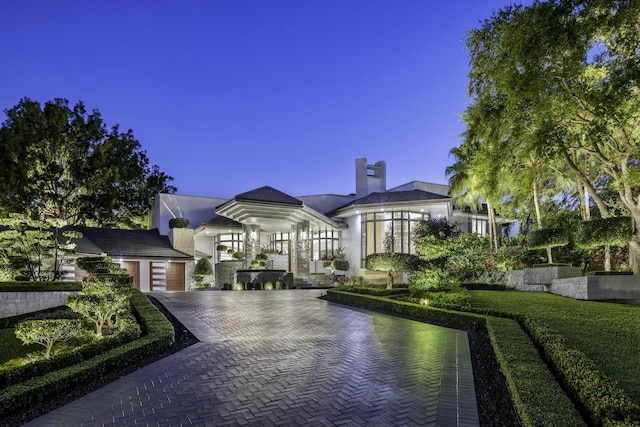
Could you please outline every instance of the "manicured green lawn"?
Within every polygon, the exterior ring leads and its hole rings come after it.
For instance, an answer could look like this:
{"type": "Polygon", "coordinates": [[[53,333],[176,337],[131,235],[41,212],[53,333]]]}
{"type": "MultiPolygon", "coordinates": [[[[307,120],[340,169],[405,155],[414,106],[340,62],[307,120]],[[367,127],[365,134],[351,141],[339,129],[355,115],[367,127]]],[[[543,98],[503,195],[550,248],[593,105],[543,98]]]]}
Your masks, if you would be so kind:
{"type": "Polygon", "coordinates": [[[14,329],[0,329],[0,348],[3,348],[0,352],[0,365],[12,359],[24,357],[29,353],[32,353],[43,349],[44,347],[35,344],[29,345],[22,345],[22,341],[16,338],[14,334],[14,329]]]}
{"type": "Polygon", "coordinates": [[[470,291],[471,303],[474,308],[516,313],[541,319],[549,326],[565,336],[572,347],[581,351],[595,362],[608,377],[615,379],[633,401],[640,405],[640,306],[635,306],[607,303],[580,301],[544,293],[509,291],[502,292],[490,291],[470,291]]]}

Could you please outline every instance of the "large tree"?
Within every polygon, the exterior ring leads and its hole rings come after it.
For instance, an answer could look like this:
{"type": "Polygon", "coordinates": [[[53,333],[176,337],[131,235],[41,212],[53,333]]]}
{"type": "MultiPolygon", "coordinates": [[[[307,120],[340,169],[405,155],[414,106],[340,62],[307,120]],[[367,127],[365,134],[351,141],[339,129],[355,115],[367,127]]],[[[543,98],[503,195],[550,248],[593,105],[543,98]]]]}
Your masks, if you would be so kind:
{"type": "MultiPolygon", "coordinates": [[[[499,126],[506,131],[500,139],[511,148],[508,152],[523,164],[525,159],[537,159],[541,168],[554,169],[571,179],[589,203],[593,202],[603,218],[610,216],[613,210],[602,195],[617,195],[612,204],[623,207],[634,220],[636,230],[631,247],[640,248],[640,92],[640,2],[633,0],[552,0],[544,2],[536,1],[529,7],[508,7],[498,12],[470,34],[467,44],[471,56],[470,91],[473,102],[471,108],[501,100],[500,121],[486,121],[489,126],[499,126]],[[559,161],[564,167],[558,169],[559,161]]],[[[634,270],[638,273],[640,264],[636,263],[634,270]]]]}
{"type": "Polygon", "coordinates": [[[175,192],[175,188],[169,185],[172,178],[159,170],[158,166],[149,164],[149,160],[131,131],[121,132],[117,124],[108,130],[98,110],[87,113],[83,102],[78,102],[72,108],[66,99],[56,99],[43,104],[24,98],[15,106],[5,111],[7,118],[0,128],[0,213],[24,213],[36,219],[57,218],[73,224],[120,227],[134,227],[147,213],[157,192],[175,192]]]}

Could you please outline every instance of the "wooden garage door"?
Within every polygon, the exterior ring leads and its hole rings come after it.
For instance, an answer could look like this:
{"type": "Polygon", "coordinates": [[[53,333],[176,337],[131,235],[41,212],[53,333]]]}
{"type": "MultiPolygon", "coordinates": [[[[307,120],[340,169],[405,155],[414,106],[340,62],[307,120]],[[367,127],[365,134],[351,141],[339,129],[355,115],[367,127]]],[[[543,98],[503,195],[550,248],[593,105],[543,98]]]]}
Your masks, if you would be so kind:
{"type": "Polygon", "coordinates": [[[166,291],[185,291],[185,263],[169,263],[168,265],[166,277],[166,291]]]}
{"type": "Polygon", "coordinates": [[[123,261],[123,268],[125,268],[133,278],[133,287],[136,289],[140,289],[140,263],[136,261],[123,261]]]}

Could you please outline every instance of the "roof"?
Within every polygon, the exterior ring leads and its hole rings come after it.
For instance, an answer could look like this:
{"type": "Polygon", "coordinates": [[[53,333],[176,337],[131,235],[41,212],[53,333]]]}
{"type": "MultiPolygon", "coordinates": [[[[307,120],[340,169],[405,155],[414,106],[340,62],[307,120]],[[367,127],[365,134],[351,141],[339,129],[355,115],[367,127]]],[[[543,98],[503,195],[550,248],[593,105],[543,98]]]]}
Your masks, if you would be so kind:
{"type": "Polygon", "coordinates": [[[66,226],[64,230],[73,230],[82,233],[82,238],[76,241],[76,253],[83,254],[92,254],[99,255],[104,253],[112,257],[142,257],[165,258],[193,258],[189,255],[173,249],[168,237],[159,234],[158,229],[146,230],[132,230],[97,228],[78,226],[66,226]]]}
{"type": "Polygon", "coordinates": [[[302,206],[303,202],[272,187],[268,186],[264,186],[244,193],[238,194],[233,198],[237,201],[257,201],[296,205],[302,206]]]}
{"type": "Polygon", "coordinates": [[[238,222],[228,218],[218,215],[205,221],[200,226],[221,227],[226,227],[224,228],[233,227],[242,227],[242,224],[238,222]]]}
{"type": "Polygon", "coordinates": [[[371,205],[400,202],[409,202],[435,200],[439,200],[450,199],[450,197],[421,190],[411,190],[407,191],[397,191],[375,192],[342,206],[336,209],[333,213],[337,210],[356,205],[371,205]]]}

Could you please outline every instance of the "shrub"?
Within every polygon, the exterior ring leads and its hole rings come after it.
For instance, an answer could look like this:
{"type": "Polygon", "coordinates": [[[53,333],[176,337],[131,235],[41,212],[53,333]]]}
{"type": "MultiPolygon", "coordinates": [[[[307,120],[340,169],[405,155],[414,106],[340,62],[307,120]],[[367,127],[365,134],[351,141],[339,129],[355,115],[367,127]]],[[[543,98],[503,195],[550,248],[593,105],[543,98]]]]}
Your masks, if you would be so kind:
{"type": "Polygon", "coordinates": [[[228,247],[225,245],[217,245],[216,247],[216,251],[221,252],[226,252],[228,251],[228,247]]]}
{"type": "Polygon", "coordinates": [[[418,256],[412,254],[398,253],[379,253],[368,255],[365,260],[365,267],[367,270],[376,271],[387,272],[389,277],[388,288],[392,288],[394,283],[394,274],[400,272],[409,272],[417,270],[419,268],[420,262],[418,256]]]}
{"type": "Polygon", "coordinates": [[[212,275],[213,271],[211,263],[208,258],[201,258],[196,264],[192,276],[196,282],[197,286],[201,286],[205,276],[212,275]]]}
{"type": "Polygon", "coordinates": [[[26,344],[38,344],[45,347],[44,358],[49,359],[54,345],[59,342],[65,342],[82,332],[82,324],[79,320],[61,319],[46,319],[44,320],[30,320],[19,323],[15,330],[15,336],[26,344]]]}
{"type": "MultiPolygon", "coordinates": [[[[146,332],[147,336],[122,344],[122,333],[113,338],[106,338],[66,353],[54,356],[49,360],[44,359],[35,363],[21,366],[22,370],[30,370],[27,376],[22,373],[22,383],[12,382],[13,386],[3,387],[0,391],[0,417],[23,409],[53,395],[67,391],[90,379],[97,378],[112,369],[134,363],[146,356],[154,354],[171,345],[175,339],[173,326],[148,299],[144,294],[134,289],[131,298],[131,303],[140,323],[146,332]],[[60,370],[51,371],[54,361],[60,370]],[[113,343],[119,343],[119,347],[113,347],[113,343]]],[[[0,384],[5,384],[0,377],[0,384]]],[[[7,373],[0,370],[0,374],[7,373]]]]}
{"type": "Polygon", "coordinates": [[[94,324],[95,328],[95,332],[98,337],[102,337],[105,327],[115,327],[116,323],[115,316],[125,310],[128,306],[130,294],[130,289],[125,289],[117,287],[113,282],[97,280],[86,280],[83,285],[83,289],[82,293],[68,296],[68,306],[74,311],[84,316],[94,324]]]}
{"type": "Polygon", "coordinates": [[[550,247],[566,246],[569,242],[569,235],[565,228],[541,228],[530,232],[527,236],[528,240],[528,246],[530,250],[544,249],[550,247]]]}
{"type": "Polygon", "coordinates": [[[190,223],[189,219],[183,218],[173,218],[169,220],[169,228],[173,229],[174,228],[187,228],[190,223]]]}
{"type": "Polygon", "coordinates": [[[268,282],[264,284],[264,290],[273,290],[273,284],[270,282],[268,282]]]}
{"type": "Polygon", "coordinates": [[[412,294],[412,297],[419,299],[419,303],[422,304],[440,308],[455,309],[471,307],[471,295],[465,290],[459,290],[454,292],[423,292],[416,294],[412,294]]]}
{"type": "Polygon", "coordinates": [[[245,257],[244,256],[243,252],[236,251],[238,252],[232,252],[232,257],[236,260],[241,260],[245,257]]]}
{"type": "Polygon", "coordinates": [[[412,278],[410,287],[413,293],[417,293],[427,291],[446,290],[457,287],[459,284],[457,276],[451,270],[435,267],[437,268],[425,269],[416,272],[412,278]]]}
{"type": "Polygon", "coordinates": [[[275,288],[276,290],[280,290],[283,289],[283,283],[280,281],[276,281],[275,288]]]}
{"type": "Polygon", "coordinates": [[[233,285],[232,289],[238,291],[244,290],[244,284],[241,283],[237,283],[233,285]]]}
{"type": "Polygon", "coordinates": [[[628,244],[632,237],[633,229],[631,218],[627,217],[615,217],[613,218],[602,218],[592,219],[581,223],[578,229],[578,235],[577,242],[580,248],[591,249],[606,245],[622,246],[628,244]]]}

